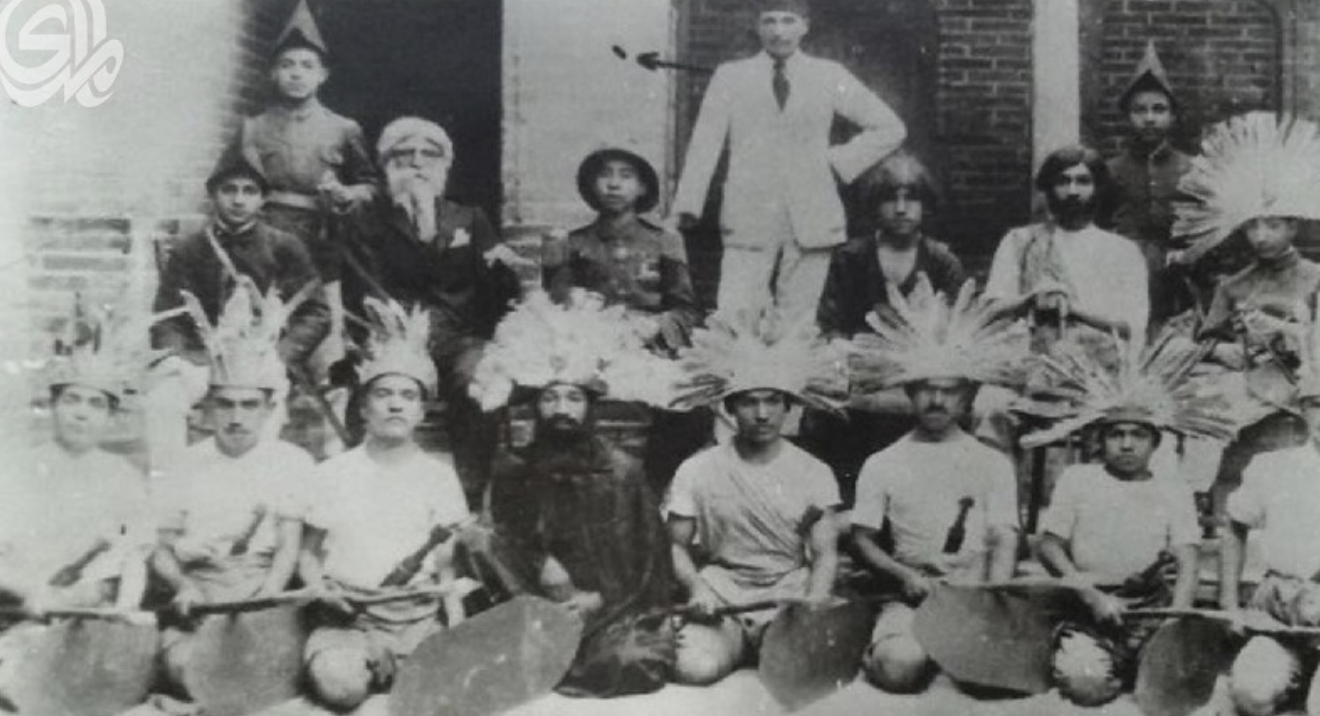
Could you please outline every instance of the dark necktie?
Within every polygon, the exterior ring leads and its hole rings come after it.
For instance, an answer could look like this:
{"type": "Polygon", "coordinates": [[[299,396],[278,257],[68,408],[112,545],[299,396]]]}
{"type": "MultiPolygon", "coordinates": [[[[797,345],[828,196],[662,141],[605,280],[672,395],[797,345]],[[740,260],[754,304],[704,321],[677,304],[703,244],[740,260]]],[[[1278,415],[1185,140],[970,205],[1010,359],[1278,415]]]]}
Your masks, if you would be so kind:
{"type": "Polygon", "coordinates": [[[777,58],[774,62],[774,73],[772,83],[773,91],[779,107],[782,111],[785,106],[790,92],[790,85],[785,73],[785,61],[777,58]]]}

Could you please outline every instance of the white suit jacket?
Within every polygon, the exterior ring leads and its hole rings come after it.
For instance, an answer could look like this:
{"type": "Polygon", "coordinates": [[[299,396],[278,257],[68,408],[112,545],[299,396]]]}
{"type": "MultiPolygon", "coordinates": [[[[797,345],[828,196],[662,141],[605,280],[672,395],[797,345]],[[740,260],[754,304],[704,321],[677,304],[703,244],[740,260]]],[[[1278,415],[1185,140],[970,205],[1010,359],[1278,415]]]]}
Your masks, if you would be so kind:
{"type": "Polygon", "coordinates": [[[900,146],[907,133],[896,113],[840,64],[796,52],[784,67],[791,88],[785,108],[781,111],[772,91],[773,60],[764,52],[750,58],[726,63],[717,68],[707,90],[688,149],[675,200],[674,213],[700,215],[717,164],[727,138],[730,150],[728,177],[724,189],[721,228],[725,246],[748,248],[764,247],[783,231],[778,227],[786,211],[795,239],[803,248],[821,248],[843,243],[846,237],[845,215],[833,175],[846,184],[900,146]],[[861,127],[862,131],[845,145],[829,146],[830,129],[836,113],[861,127]]]}

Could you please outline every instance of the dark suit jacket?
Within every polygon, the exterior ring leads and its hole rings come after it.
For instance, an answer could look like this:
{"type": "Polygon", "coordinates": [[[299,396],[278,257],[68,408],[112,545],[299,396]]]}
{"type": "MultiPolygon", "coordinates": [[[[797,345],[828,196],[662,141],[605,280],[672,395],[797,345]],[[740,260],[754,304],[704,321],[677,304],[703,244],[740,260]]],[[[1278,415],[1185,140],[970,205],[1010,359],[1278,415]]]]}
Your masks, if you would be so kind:
{"type": "MultiPolygon", "coordinates": [[[[864,317],[879,305],[888,304],[887,283],[880,265],[875,236],[852,237],[848,242],[834,250],[818,309],[817,318],[822,333],[828,338],[842,337],[847,338],[868,329],[864,317]]],[[[966,274],[959,260],[944,244],[922,237],[918,245],[915,266],[910,276],[898,289],[905,297],[914,289],[918,272],[924,272],[935,290],[943,293],[952,300],[966,279],[966,274]]]]}

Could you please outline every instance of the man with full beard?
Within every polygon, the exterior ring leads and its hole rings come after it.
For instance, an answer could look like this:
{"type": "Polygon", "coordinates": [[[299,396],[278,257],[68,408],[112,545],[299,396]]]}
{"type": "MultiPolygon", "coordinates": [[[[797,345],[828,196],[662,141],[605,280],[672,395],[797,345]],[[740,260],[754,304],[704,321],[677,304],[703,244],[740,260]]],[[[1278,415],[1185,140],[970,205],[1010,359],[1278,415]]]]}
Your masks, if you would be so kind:
{"type": "Polygon", "coordinates": [[[479,208],[463,206],[443,198],[455,153],[450,138],[438,124],[415,117],[403,117],[388,124],[382,131],[376,150],[386,179],[386,191],[347,218],[349,240],[343,285],[346,310],[360,316],[364,296],[392,299],[405,306],[423,306],[431,316],[432,355],[440,375],[439,398],[447,403],[446,423],[457,468],[471,505],[478,504],[486,483],[491,453],[495,444],[494,426],[466,396],[473,371],[495,326],[521,291],[518,277],[509,266],[519,260],[504,243],[479,208]]]}
{"type": "Polygon", "coordinates": [[[1105,333],[1117,332],[1126,337],[1144,335],[1149,313],[1146,264],[1140,250],[1124,237],[1099,229],[1094,223],[1100,197],[1108,193],[1110,180],[1106,165],[1095,151],[1078,145],[1053,151],[1043,163],[1035,179],[1035,187],[1045,195],[1051,218],[1047,221],[1013,229],[1002,240],[994,256],[985,291],[987,297],[999,301],[1002,311],[1028,317],[1036,325],[1038,342],[1051,343],[1061,332],[1079,326],[1105,333]]]}
{"type": "Polygon", "coordinates": [[[592,414],[599,399],[665,404],[668,382],[661,376],[670,363],[646,350],[634,318],[617,305],[606,308],[602,297],[576,289],[564,304],[554,304],[545,293],[534,293],[501,324],[474,381],[474,393],[486,409],[496,410],[512,399],[530,401],[535,421],[531,443],[498,466],[492,478],[491,505],[495,530],[487,555],[497,567],[497,592],[546,596],[582,617],[586,629],[577,657],[558,690],[568,695],[605,697],[658,690],[668,681],[675,661],[675,634],[661,610],[668,605],[673,582],[669,546],[655,498],[639,463],[597,432],[592,414]]]}
{"type": "MultiPolygon", "coordinates": [[[[1097,227],[1094,222],[1100,198],[1108,193],[1110,180],[1106,165],[1097,152],[1082,146],[1069,146],[1050,153],[1035,177],[1035,187],[1045,195],[1051,217],[1046,221],[1012,229],[1000,243],[993,260],[984,293],[1002,315],[1024,318],[1031,329],[1032,350],[1049,354],[1061,340],[1079,343],[1094,353],[1103,365],[1116,362],[1111,334],[1135,338],[1145,335],[1149,314],[1147,266],[1140,249],[1130,240],[1097,227]]],[[[982,417],[977,436],[1007,451],[1012,448],[1017,425],[1006,408],[1014,397],[1001,389],[989,389],[979,394],[975,412],[982,417]]]]}

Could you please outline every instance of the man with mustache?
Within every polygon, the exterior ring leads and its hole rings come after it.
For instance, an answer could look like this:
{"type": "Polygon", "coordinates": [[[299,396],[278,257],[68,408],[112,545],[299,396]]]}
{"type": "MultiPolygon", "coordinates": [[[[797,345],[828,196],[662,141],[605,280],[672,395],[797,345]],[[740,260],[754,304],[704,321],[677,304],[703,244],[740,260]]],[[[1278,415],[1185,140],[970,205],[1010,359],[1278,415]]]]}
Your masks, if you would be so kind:
{"type": "Polygon", "coordinates": [[[1172,241],[1171,230],[1174,220],[1174,202],[1185,198],[1177,189],[1179,180],[1191,167],[1192,157],[1172,145],[1172,132],[1178,118],[1179,104],[1156,50],[1154,41],[1150,41],[1133,77],[1118,99],[1119,109],[1129,128],[1129,137],[1122,152],[1106,162],[1114,187],[1112,200],[1100,220],[1102,225],[1136,242],[1146,258],[1150,280],[1151,323],[1157,325],[1190,306],[1190,296],[1181,296],[1182,286],[1187,280],[1186,273],[1170,270],[1169,263],[1178,248],[1172,241]]]}
{"type": "Polygon", "coordinates": [[[489,464],[496,441],[495,425],[466,395],[474,370],[495,327],[521,292],[519,278],[511,267],[521,261],[500,238],[480,209],[461,205],[444,198],[455,149],[447,133],[435,123],[412,116],[393,120],[383,130],[376,146],[386,181],[386,191],[348,217],[347,267],[343,285],[346,308],[361,317],[363,300],[367,296],[425,308],[431,320],[432,355],[440,375],[436,397],[446,402],[445,421],[457,469],[471,505],[478,506],[488,478],[489,464]]]}
{"type": "MultiPolygon", "coordinates": [[[[198,604],[279,594],[288,586],[296,567],[308,492],[307,478],[314,464],[308,452],[270,436],[264,427],[272,412],[275,392],[287,385],[277,345],[291,307],[285,306],[274,289],[263,297],[252,280],[240,275],[237,288],[212,326],[199,301],[189,293],[183,294],[210,358],[209,387],[205,403],[214,435],[187,448],[180,461],[158,479],[156,495],[159,542],[149,561],[153,572],[171,593],[174,609],[185,617],[198,604]]],[[[167,676],[182,689],[191,634],[171,628],[162,641],[167,676]]]]}
{"type": "Polygon", "coordinates": [[[439,615],[443,612],[451,625],[463,617],[459,595],[444,600],[434,597],[351,609],[344,596],[370,597],[384,590],[429,586],[453,580],[452,537],[469,518],[466,500],[448,455],[429,456],[416,442],[416,429],[423,419],[425,400],[436,388],[436,369],[427,349],[430,321],[422,308],[408,312],[396,303],[367,299],[366,305],[373,329],[360,372],[361,383],[357,404],[366,434],[362,444],[319,465],[312,477],[317,489],[307,514],[307,527],[298,570],[304,584],[320,592],[321,601],[331,607],[308,641],[304,653],[312,696],[339,714],[351,712],[374,691],[389,685],[398,660],[407,658],[423,639],[442,628],[439,615]]]}
{"type": "Polygon", "coordinates": [[[679,631],[675,680],[690,684],[712,684],[753,659],[773,613],[755,612],[736,617],[712,618],[712,609],[768,599],[798,599],[819,606],[829,604],[838,566],[836,512],[841,503],[837,483],[830,467],[782,437],[783,422],[795,401],[828,410],[839,404],[831,383],[843,361],[820,337],[810,316],[798,316],[795,321],[768,311],[730,316],[718,312],[694,337],[693,347],[680,356],[697,392],[679,404],[697,405],[720,401],[737,426],[732,440],[697,453],[682,464],[674,478],[666,505],[676,575],[693,615],[679,631]]]}
{"type": "Polygon", "coordinates": [[[656,499],[639,462],[601,434],[593,418],[602,399],[663,405],[667,386],[660,372],[669,363],[647,351],[631,317],[617,307],[608,307],[596,296],[577,290],[555,305],[543,294],[534,294],[502,323],[473,384],[487,409],[499,409],[505,400],[530,401],[534,419],[531,442],[500,465],[492,478],[491,507],[495,530],[493,553],[505,578],[500,591],[541,596],[555,601],[582,617],[586,629],[576,659],[558,690],[566,695],[608,697],[655,691],[669,681],[674,664],[675,636],[663,608],[669,605],[673,586],[671,556],[656,499]]]}
{"type": "MultiPolygon", "coordinates": [[[[961,262],[946,245],[929,237],[922,228],[935,206],[935,188],[931,177],[917,157],[901,149],[867,171],[855,182],[860,203],[874,215],[868,217],[875,227],[866,234],[855,236],[834,252],[816,316],[822,332],[829,338],[851,339],[856,333],[872,331],[866,321],[867,314],[888,302],[889,286],[895,286],[904,297],[910,294],[923,275],[938,293],[953,297],[967,278],[961,262]]],[[[909,401],[897,388],[848,409],[847,424],[817,412],[804,417],[803,435],[839,473],[845,501],[850,500],[858,469],[867,457],[902,436],[913,427],[909,401]]]]}
{"type": "Polygon", "coordinates": [[[880,589],[897,592],[880,611],[862,667],[869,680],[884,690],[906,694],[924,689],[936,668],[911,631],[916,608],[942,579],[972,582],[1007,580],[1013,575],[1017,545],[1016,486],[1013,467],[1006,457],[965,432],[959,424],[967,415],[979,382],[1010,383],[1023,356],[1024,343],[982,302],[973,301],[974,282],[963,285],[951,312],[943,294],[936,293],[923,277],[907,298],[891,285],[890,304],[878,313],[873,323],[878,336],[857,341],[859,376],[879,369],[878,389],[903,388],[911,402],[915,425],[907,435],[869,458],[861,468],[852,520],[852,536],[861,564],[878,579],[880,589]],[[881,531],[888,527],[891,546],[882,548],[881,531]]]}

